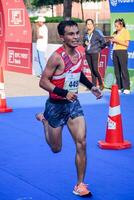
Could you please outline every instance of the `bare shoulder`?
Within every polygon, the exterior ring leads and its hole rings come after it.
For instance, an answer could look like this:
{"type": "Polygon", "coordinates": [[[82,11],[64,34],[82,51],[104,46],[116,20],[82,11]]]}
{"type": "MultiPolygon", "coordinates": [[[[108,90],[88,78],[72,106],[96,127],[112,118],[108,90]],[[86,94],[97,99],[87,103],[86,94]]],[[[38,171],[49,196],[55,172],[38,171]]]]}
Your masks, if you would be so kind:
{"type": "Polygon", "coordinates": [[[56,52],[54,52],[49,58],[47,64],[46,68],[47,67],[56,67],[60,65],[61,61],[61,56],[56,52]]]}

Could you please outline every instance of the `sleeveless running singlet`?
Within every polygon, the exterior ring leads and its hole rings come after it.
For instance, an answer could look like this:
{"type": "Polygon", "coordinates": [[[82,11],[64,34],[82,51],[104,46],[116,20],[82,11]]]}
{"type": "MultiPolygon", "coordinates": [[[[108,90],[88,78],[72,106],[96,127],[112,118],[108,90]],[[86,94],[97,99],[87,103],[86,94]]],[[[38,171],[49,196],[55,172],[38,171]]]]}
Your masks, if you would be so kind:
{"type": "MultiPolygon", "coordinates": [[[[78,93],[78,88],[79,84],[80,76],[82,69],[82,57],[79,51],[77,49],[76,51],[78,54],[78,60],[76,64],[72,63],[72,62],[69,57],[65,51],[64,47],[63,46],[56,50],[56,51],[61,57],[64,63],[65,69],[64,67],[64,72],[58,75],[56,75],[54,74],[51,80],[51,84],[52,83],[57,87],[73,92],[78,93]]],[[[57,95],[51,92],[50,93],[50,98],[57,100],[60,99],[64,99],[64,98],[57,95]]]]}

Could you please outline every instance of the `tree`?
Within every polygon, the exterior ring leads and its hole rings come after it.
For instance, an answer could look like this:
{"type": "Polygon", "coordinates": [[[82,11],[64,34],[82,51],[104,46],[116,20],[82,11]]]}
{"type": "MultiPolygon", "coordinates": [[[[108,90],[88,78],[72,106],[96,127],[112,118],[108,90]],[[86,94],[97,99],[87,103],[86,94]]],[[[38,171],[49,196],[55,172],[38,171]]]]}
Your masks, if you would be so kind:
{"type": "Polygon", "coordinates": [[[84,13],[83,6],[83,2],[94,2],[107,1],[105,0],[24,0],[24,2],[28,5],[32,4],[33,5],[37,7],[46,6],[51,7],[52,11],[52,16],[54,16],[54,5],[63,4],[63,15],[64,19],[70,19],[72,15],[72,2],[76,2],[81,4],[81,10],[82,16],[82,20],[84,20],[84,13]]]}
{"type": "Polygon", "coordinates": [[[82,19],[84,22],[84,16],[83,3],[86,2],[95,2],[93,3],[97,2],[104,1],[106,0],[73,0],[73,1],[81,4],[81,9],[82,19]]]}
{"type": "Polygon", "coordinates": [[[82,19],[84,22],[84,15],[83,4],[83,0],[80,0],[81,8],[82,19]]]}
{"type": "Polygon", "coordinates": [[[63,0],[33,0],[32,5],[37,6],[35,7],[47,6],[51,8],[52,10],[52,16],[54,16],[54,5],[57,5],[63,3],[63,0]]]}
{"type": "Polygon", "coordinates": [[[63,15],[64,19],[70,19],[72,15],[72,0],[64,0],[63,7],[64,8],[63,11],[63,15]]]}
{"type": "Polygon", "coordinates": [[[95,2],[99,2],[104,0],[64,0],[63,8],[64,6],[63,15],[65,19],[67,19],[71,18],[72,10],[72,3],[73,1],[81,4],[81,10],[82,16],[82,20],[84,20],[84,15],[83,6],[83,2],[92,2],[90,1],[95,2]]]}
{"type": "Polygon", "coordinates": [[[27,8],[31,8],[32,7],[31,2],[31,0],[24,0],[24,4],[25,4],[27,8]]]}

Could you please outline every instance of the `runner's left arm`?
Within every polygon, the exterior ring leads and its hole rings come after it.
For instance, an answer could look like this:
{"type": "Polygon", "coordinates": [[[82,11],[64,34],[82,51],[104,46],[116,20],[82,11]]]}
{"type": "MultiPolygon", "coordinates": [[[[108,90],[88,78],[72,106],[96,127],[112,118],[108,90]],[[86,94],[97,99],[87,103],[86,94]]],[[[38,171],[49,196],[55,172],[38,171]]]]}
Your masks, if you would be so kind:
{"type": "Polygon", "coordinates": [[[94,86],[93,83],[90,82],[84,74],[85,73],[81,72],[80,80],[80,84],[81,83],[85,86],[86,86],[90,91],[93,86],[94,86]]]}
{"type": "Polygon", "coordinates": [[[83,72],[81,72],[80,80],[80,84],[81,83],[86,86],[90,91],[91,89],[91,92],[95,95],[97,99],[99,99],[103,96],[101,91],[100,90],[100,89],[93,85],[93,83],[88,80],[86,76],[85,76],[83,72]]]}

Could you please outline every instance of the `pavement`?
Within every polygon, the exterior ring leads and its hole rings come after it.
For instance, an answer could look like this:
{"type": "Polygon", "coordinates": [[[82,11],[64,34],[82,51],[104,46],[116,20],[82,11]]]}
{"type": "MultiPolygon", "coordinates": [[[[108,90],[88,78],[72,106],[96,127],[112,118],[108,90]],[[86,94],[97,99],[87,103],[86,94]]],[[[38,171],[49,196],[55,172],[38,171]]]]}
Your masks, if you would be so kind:
{"type": "Polygon", "coordinates": [[[4,75],[5,89],[6,97],[10,97],[27,96],[38,96],[47,95],[47,92],[40,88],[39,85],[39,78],[33,75],[31,75],[19,73],[14,72],[4,71],[4,75]]]}
{"type": "MultiPolygon", "coordinates": [[[[30,96],[45,96],[49,93],[39,87],[39,82],[40,78],[39,78],[34,75],[25,74],[21,73],[12,72],[8,71],[4,71],[4,75],[5,91],[6,97],[13,97],[30,96]]],[[[79,90],[80,94],[82,92],[86,92],[86,91],[85,87],[80,85],[79,90]]]]}

